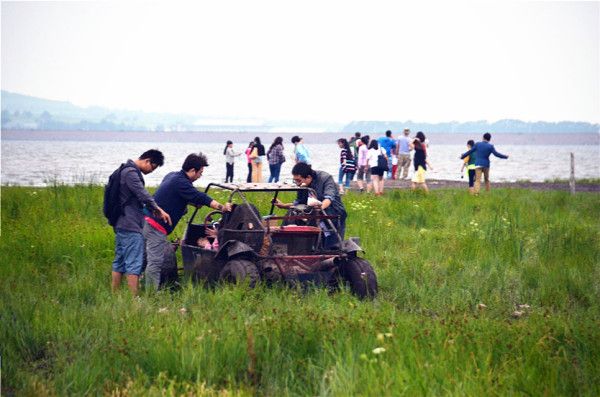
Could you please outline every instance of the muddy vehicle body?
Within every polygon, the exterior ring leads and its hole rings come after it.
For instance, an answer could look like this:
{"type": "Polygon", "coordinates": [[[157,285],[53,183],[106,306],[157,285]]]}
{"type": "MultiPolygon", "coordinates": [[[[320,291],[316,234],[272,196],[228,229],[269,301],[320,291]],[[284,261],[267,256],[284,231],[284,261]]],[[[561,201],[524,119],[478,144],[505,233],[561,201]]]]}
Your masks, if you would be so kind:
{"type": "Polygon", "coordinates": [[[347,285],[355,295],[361,298],[374,298],[377,293],[377,279],[370,263],[357,255],[363,251],[358,244],[358,238],[342,240],[334,224],[335,216],[327,215],[326,211],[300,204],[295,205],[282,216],[276,215],[274,202],[281,192],[298,192],[303,190],[314,193],[311,188],[277,183],[235,184],[221,184],[211,183],[206,188],[207,194],[212,187],[229,191],[229,201],[233,207],[231,212],[210,211],[205,217],[199,217],[197,208],[188,222],[181,246],[185,275],[196,282],[213,283],[220,281],[245,282],[252,286],[260,280],[270,283],[282,282],[293,285],[308,283],[325,286],[334,289],[342,283],[347,285]],[[269,214],[261,215],[256,206],[249,201],[254,193],[273,194],[269,214]],[[323,238],[331,233],[337,234],[339,245],[325,249],[323,238]],[[211,235],[206,233],[211,229],[215,230],[211,235]],[[216,233],[217,247],[213,237],[216,233]]]}

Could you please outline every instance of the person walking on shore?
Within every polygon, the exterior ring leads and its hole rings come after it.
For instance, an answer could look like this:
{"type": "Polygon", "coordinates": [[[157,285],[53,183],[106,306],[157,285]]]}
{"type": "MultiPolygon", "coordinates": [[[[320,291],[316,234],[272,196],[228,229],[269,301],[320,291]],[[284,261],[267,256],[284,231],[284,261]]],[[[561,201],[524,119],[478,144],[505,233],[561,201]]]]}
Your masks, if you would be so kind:
{"type": "Polygon", "coordinates": [[[303,143],[303,138],[297,136],[291,137],[291,142],[295,145],[294,150],[294,157],[296,163],[302,162],[310,165],[311,161],[309,152],[303,143]]]}
{"type": "Polygon", "coordinates": [[[392,179],[393,176],[392,171],[393,167],[392,160],[392,154],[395,150],[396,146],[396,143],[392,136],[391,130],[387,130],[385,133],[385,136],[379,137],[378,140],[379,147],[384,150],[385,150],[388,163],[388,168],[386,172],[388,179],[392,179]]]}
{"type": "Polygon", "coordinates": [[[252,182],[252,163],[251,154],[253,150],[254,146],[254,142],[252,140],[245,151],[245,153],[247,161],[248,172],[246,180],[247,184],[252,182]]]}
{"type": "Polygon", "coordinates": [[[233,149],[233,142],[229,140],[226,143],[223,154],[226,156],[226,174],[225,183],[229,182],[233,184],[234,169],[234,165],[235,157],[239,156],[243,153],[236,153],[233,149]]]}
{"type": "Polygon", "coordinates": [[[231,203],[221,204],[203,192],[198,191],[192,184],[200,178],[204,170],[208,165],[207,158],[201,153],[192,153],[187,156],[180,171],[171,172],[165,176],[154,195],[154,200],[170,214],[172,223],[168,223],[152,214],[146,214],[143,234],[146,241],[147,267],[145,272],[146,286],[155,290],[160,289],[163,285],[161,274],[165,261],[165,253],[168,249],[167,237],[174,229],[187,210],[188,204],[197,207],[206,206],[221,211],[231,211],[231,203]]]}
{"type": "Polygon", "coordinates": [[[384,185],[384,175],[385,171],[384,167],[387,163],[388,160],[385,154],[385,150],[380,146],[377,140],[373,139],[369,144],[369,148],[367,156],[367,163],[371,173],[371,178],[373,182],[373,187],[375,195],[379,196],[383,195],[384,185]],[[382,165],[379,160],[381,155],[382,160],[384,160],[382,165]]]}
{"type": "Polygon", "coordinates": [[[510,157],[496,151],[494,145],[490,144],[491,136],[490,132],[483,135],[483,141],[477,143],[469,150],[461,155],[461,159],[474,154],[475,156],[475,178],[474,195],[479,195],[481,180],[482,173],[484,177],[486,191],[490,191],[491,189],[489,176],[490,164],[489,158],[492,153],[497,157],[503,159],[507,159],[510,157]]]}
{"type": "Polygon", "coordinates": [[[263,161],[265,155],[265,151],[264,144],[263,146],[259,137],[255,137],[254,142],[254,146],[253,150],[251,154],[252,164],[252,182],[257,183],[262,183],[263,181],[262,171],[263,161]]]}
{"type": "Polygon", "coordinates": [[[285,161],[283,142],[283,137],[276,137],[269,149],[267,153],[267,159],[269,163],[270,172],[269,183],[274,182],[276,183],[279,182],[280,173],[282,165],[285,161]]]}
{"type": "MultiPolygon", "coordinates": [[[[475,170],[476,166],[475,165],[475,157],[472,153],[471,155],[466,156],[463,160],[460,173],[461,173],[461,178],[463,178],[463,174],[465,167],[467,170],[469,191],[472,195],[474,192],[475,170]]],[[[467,143],[467,149],[470,150],[474,147],[474,140],[469,140],[467,143]]]]}
{"type": "Polygon", "coordinates": [[[415,151],[414,158],[413,160],[415,172],[412,179],[412,185],[411,187],[414,192],[419,185],[427,194],[428,190],[428,187],[426,183],[426,176],[427,166],[432,169],[427,159],[427,151],[426,138],[423,132],[419,131],[416,135],[416,137],[411,144],[410,148],[415,151]]]}
{"type": "Polygon", "coordinates": [[[410,146],[411,142],[409,137],[410,133],[410,129],[404,129],[403,136],[399,137],[396,142],[396,152],[398,163],[396,179],[400,179],[400,174],[402,174],[401,179],[405,179],[408,177],[408,173],[410,166],[411,162],[410,153],[410,146]]]}
{"type": "Polygon", "coordinates": [[[358,145],[360,141],[361,136],[361,132],[355,132],[354,136],[349,140],[349,145],[353,152],[353,157],[356,158],[358,157],[358,145]]]}
{"type": "MultiPolygon", "coordinates": [[[[142,271],[144,258],[144,238],[142,232],[144,224],[143,207],[152,212],[156,218],[167,224],[171,224],[171,219],[168,213],[163,210],[146,190],[143,176],[152,172],[158,167],[164,165],[164,157],[161,151],[152,149],[145,152],[136,160],[129,160],[118,168],[111,177],[118,178],[113,181],[109,180],[109,186],[114,182],[118,200],[118,207],[115,212],[118,217],[112,225],[115,233],[115,256],[112,265],[112,290],[115,291],[119,289],[123,275],[125,274],[129,289],[133,295],[137,296],[139,289],[139,278],[142,271]]],[[[108,203],[105,202],[105,210],[108,203]]]]}
{"type": "Polygon", "coordinates": [[[365,187],[362,181],[366,182],[367,194],[371,191],[372,187],[371,178],[371,172],[367,162],[368,150],[369,136],[365,135],[359,140],[358,145],[359,149],[358,150],[357,167],[358,165],[357,182],[358,186],[361,193],[364,191],[365,187]]]}
{"type": "Polygon", "coordinates": [[[340,165],[338,177],[339,190],[340,194],[345,194],[345,189],[349,189],[351,180],[352,180],[356,171],[355,159],[352,152],[348,142],[345,138],[340,138],[337,142],[340,149],[340,165]],[[345,177],[345,183],[343,182],[345,177]]]}

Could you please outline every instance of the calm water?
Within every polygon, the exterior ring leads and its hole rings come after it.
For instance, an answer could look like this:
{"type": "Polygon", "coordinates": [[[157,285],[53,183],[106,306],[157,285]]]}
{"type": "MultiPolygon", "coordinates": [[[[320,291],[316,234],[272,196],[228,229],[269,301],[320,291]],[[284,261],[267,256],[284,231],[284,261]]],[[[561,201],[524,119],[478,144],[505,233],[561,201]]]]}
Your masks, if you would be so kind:
{"type": "MultiPolygon", "coordinates": [[[[222,153],[225,139],[234,140],[234,150],[243,151],[254,136],[249,134],[163,133],[119,133],[37,132],[3,131],[1,146],[1,184],[7,185],[43,186],[57,182],[66,184],[85,183],[103,184],[115,168],[128,158],[134,158],[149,148],[159,148],[165,155],[165,165],[145,177],[148,186],[157,186],[166,173],[179,169],[188,153],[201,151],[207,154],[210,165],[197,185],[225,180],[225,160],[222,153]]],[[[491,181],[511,181],[527,179],[533,181],[541,181],[557,178],[565,179],[569,177],[570,161],[570,152],[576,153],[576,178],[600,178],[600,143],[598,134],[496,134],[492,140],[498,151],[511,156],[507,161],[492,157],[491,181]]],[[[434,169],[428,173],[428,178],[459,180],[461,163],[458,157],[465,149],[465,140],[476,137],[461,134],[430,134],[429,160],[434,169]]],[[[337,134],[305,134],[305,142],[311,153],[314,168],[324,170],[337,176],[339,160],[339,150],[335,142],[337,134]]],[[[293,145],[288,141],[292,134],[280,134],[284,139],[285,150],[288,158],[282,169],[282,180],[291,182],[290,172],[293,164],[290,157],[293,145]]],[[[234,181],[245,181],[247,169],[244,155],[236,160],[234,181]]],[[[276,135],[262,134],[263,142],[267,148],[276,135]]],[[[265,181],[269,174],[267,164],[263,169],[265,181]]]]}

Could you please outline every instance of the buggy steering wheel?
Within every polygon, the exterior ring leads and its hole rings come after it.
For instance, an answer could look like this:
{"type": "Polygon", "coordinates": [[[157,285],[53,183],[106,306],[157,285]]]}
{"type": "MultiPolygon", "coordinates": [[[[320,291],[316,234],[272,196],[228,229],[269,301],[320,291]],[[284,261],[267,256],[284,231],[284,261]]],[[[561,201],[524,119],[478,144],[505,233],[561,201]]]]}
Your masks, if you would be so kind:
{"type": "Polygon", "coordinates": [[[217,210],[216,210],[209,212],[205,217],[204,222],[204,226],[211,229],[215,230],[216,229],[216,225],[220,223],[223,217],[223,211],[217,210]],[[216,216],[219,216],[216,220],[215,219],[216,216]]]}
{"type": "Polygon", "coordinates": [[[311,206],[304,204],[297,204],[290,207],[290,211],[295,215],[297,216],[306,215],[310,215],[313,211],[315,208],[311,206]]]}

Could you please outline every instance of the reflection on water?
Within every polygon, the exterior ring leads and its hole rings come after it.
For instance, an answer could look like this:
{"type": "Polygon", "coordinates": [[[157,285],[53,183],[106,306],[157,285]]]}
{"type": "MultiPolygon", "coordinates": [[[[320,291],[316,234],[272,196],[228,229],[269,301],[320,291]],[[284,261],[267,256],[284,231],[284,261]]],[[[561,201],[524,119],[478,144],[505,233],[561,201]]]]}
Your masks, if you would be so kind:
{"type": "MultiPolygon", "coordinates": [[[[148,148],[157,148],[165,154],[165,165],[145,177],[147,186],[157,186],[167,173],[179,169],[188,153],[202,151],[208,156],[209,164],[197,186],[224,180],[225,172],[224,143],[211,143],[189,140],[185,142],[133,141],[112,142],[108,141],[78,140],[63,141],[59,140],[21,140],[7,139],[3,131],[1,166],[2,185],[42,186],[56,182],[69,184],[84,183],[104,184],[114,169],[128,158],[135,158],[148,148]]],[[[555,178],[568,179],[570,170],[570,151],[576,154],[576,178],[600,178],[600,155],[597,137],[592,135],[593,144],[573,144],[574,140],[568,140],[569,144],[540,144],[544,139],[527,140],[536,144],[508,143],[506,136],[493,140],[498,151],[511,156],[507,161],[492,157],[491,175],[492,181],[510,181],[521,180],[542,181],[555,178]]],[[[466,149],[463,144],[447,143],[466,140],[463,136],[449,139],[447,134],[443,136],[431,136],[429,159],[434,169],[428,174],[428,178],[459,180],[461,163],[458,157],[466,149]]],[[[339,150],[333,138],[330,143],[317,143],[308,135],[305,140],[312,156],[314,168],[327,171],[337,179],[339,150]]],[[[281,171],[282,180],[292,183],[290,173],[293,163],[290,157],[294,145],[285,143],[287,158],[281,171]]],[[[234,181],[245,181],[247,168],[244,155],[236,159],[234,181]]],[[[239,137],[233,147],[238,151],[244,151],[249,137],[239,137]]],[[[275,135],[265,134],[262,139],[267,149],[275,135]]],[[[265,181],[269,174],[267,163],[263,169],[265,181]]],[[[555,140],[557,136],[551,134],[549,141],[555,140]]]]}

